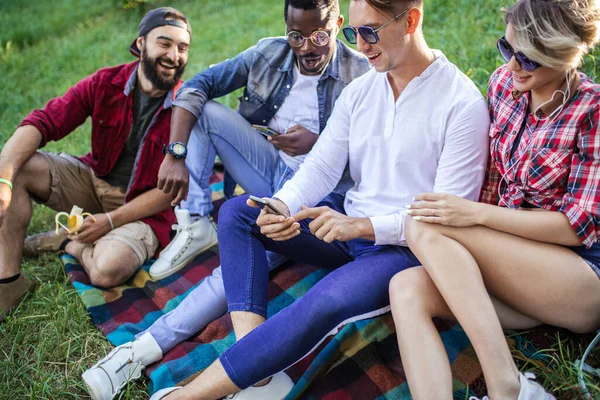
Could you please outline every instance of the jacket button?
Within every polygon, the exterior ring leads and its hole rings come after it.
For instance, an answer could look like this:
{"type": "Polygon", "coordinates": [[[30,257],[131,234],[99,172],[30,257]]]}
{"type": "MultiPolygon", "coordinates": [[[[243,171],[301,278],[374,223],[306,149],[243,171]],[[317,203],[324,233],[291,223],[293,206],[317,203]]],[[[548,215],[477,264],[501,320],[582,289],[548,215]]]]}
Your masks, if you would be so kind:
{"type": "Polygon", "coordinates": [[[248,97],[243,98],[246,100],[244,101],[248,101],[248,97]]]}
{"type": "Polygon", "coordinates": [[[274,109],[278,109],[278,106],[276,105],[274,105],[274,109]]]}

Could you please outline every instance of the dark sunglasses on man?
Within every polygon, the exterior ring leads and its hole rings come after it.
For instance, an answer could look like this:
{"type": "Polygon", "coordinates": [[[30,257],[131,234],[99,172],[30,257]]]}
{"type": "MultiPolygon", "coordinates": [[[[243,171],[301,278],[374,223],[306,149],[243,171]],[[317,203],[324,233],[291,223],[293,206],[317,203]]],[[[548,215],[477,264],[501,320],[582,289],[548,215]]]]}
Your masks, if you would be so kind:
{"type": "Polygon", "coordinates": [[[389,20],[379,27],[380,28],[374,29],[369,26],[362,26],[356,27],[348,26],[342,29],[342,31],[347,41],[351,44],[356,44],[358,35],[360,35],[365,42],[372,45],[378,43],[380,39],[379,38],[378,32],[393,21],[405,14],[409,10],[407,9],[402,12],[389,20]]]}
{"type": "Polygon", "coordinates": [[[497,47],[500,53],[507,63],[514,57],[524,71],[528,72],[532,72],[538,68],[540,68],[542,65],[530,59],[525,55],[521,52],[515,52],[512,46],[508,42],[504,36],[497,40],[497,47]]]}
{"type": "Polygon", "coordinates": [[[290,31],[287,35],[288,41],[291,47],[300,47],[304,45],[305,40],[310,40],[316,46],[320,47],[324,46],[328,44],[330,40],[330,36],[328,32],[323,30],[315,31],[308,37],[303,36],[300,32],[296,31],[290,31]]]}

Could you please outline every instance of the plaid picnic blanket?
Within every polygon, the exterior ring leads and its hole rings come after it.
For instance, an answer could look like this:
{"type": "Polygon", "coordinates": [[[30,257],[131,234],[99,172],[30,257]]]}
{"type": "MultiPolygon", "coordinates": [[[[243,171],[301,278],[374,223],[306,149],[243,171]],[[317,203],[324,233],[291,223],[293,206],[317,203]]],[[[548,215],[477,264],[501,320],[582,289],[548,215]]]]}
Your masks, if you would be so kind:
{"type": "MultiPolygon", "coordinates": [[[[288,397],[321,400],[354,399],[409,399],[410,396],[398,350],[392,317],[389,313],[382,316],[347,324],[302,360],[286,371],[296,384],[288,397]]],[[[113,345],[119,345],[132,340],[136,334],[146,329],[161,316],[176,307],[188,293],[220,264],[216,248],[202,254],[182,270],[162,280],[155,282],[151,280],[148,273],[151,263],[147,263],[127,284],[108,290],[96,288],[90,284],[88,276],[75,259],[67,255],[61,257],[69,277],[89,312],[94,323],[113,345]]],[[[195,336],[173,348],[161,361],[146,369],[145,373],[150,379],[149,392],[189,381],[218,357],[235,340],[230,317],[225,315],[210,324],[195,336]]],[[[466,336],[459,326],[440,321],[436,321],[451,362],[454,380],[455,398],[465,399],[470,388],[470,394],[483,395],[484,388],[480,366],[466,336]]],[[[326,275],[327,270],[293,262],[289,262],[272,272],[269,287],[269,315],[273,315],[307,292],[315,283],[326,275]]],[[[213,199],[217,204],[222,201],[222,182],[215,178],[213,199]]]]}
{"type": "MultiPolygon", "coordinates": [[[[389,314],[344,325],[335,336],[324,342],[309,355],[286,371],[297,384],[287,398],[324,399],[409,399],[410,397],[399,355],[392,318],[389,314]]],[[[219,265],[219,255],[209,250],[176,274],[157,282],[152,281],[148,274],[149,262],[127,284],[108,290],[102,290],[91,285],[85,272],[75,259],[65,254],[62,259],[70,278],[88,310],[94,323],[114,346],[133,340],[136,334],[146,329],[161,316],[176,307],[195,286],[219,265]]],[[[151,379],[150,392],[186,381],[205,368],[235,341],[231,321],[227,314],[210,324],[196,336],[174,347],[160,362],[153,365],[144,372],[151,379]]],[[[272,315],[290,304],[326,275],[326,270],[294,262],[289,262],[272,273],[269,289],[270,299],[268,313],[272,315]]],[[[459,326],[436,321],[453,367],[455,397],[465,399],[467,386],[477,381],[481,375],[479,364],[466,336],[459,326]]]]}

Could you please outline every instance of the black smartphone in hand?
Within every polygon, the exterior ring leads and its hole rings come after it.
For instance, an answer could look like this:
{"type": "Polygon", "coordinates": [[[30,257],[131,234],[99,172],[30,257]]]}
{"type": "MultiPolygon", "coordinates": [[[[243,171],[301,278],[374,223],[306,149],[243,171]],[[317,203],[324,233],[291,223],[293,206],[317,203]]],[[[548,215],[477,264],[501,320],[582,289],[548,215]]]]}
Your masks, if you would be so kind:
{"type": "Polygon", "coordinates": [[[282,216],[287,217],[285,213],[280,210],[269,201],[269,199],[264,199],[251,195],[250,194],[249,199],[253,201],[262,209],[266,207],[274,213],[282,216]]]}
{"type": "Polygon", "coordinates": [[[276,136],[280,135],[280,133],[273,130],[266,126],[260,125],[252,125],[252,129],[253,128],[262,135],[266,137],[272,136],[276,136]]]}

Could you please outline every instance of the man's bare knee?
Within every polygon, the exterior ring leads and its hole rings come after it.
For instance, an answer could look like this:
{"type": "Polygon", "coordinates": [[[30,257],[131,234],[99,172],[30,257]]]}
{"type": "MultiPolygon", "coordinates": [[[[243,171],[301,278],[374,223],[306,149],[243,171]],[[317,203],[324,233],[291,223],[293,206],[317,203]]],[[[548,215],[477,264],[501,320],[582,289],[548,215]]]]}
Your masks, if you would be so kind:
{"type": "Polygon", "coordinates": [[[126,271],[133,271],[133,266],[129,265],[125,265],[117,260],[104,260],[106,261],[94,262],[92,266],[88,268],[89,272],[90,282],[95,286],[103,288],[110,288],[121,284],[132,276],[134,272],[126,273],[126,271]]]}
{"type": "Polygon", "coordinates": [[[95,286],[102,288],[110,288],[116,286],[120,283],[112,275],[110,271],[102,270],[95,267],[89,268],[89,274],[90,282],[95,286]]]}
{"type": "Polygon", "coordinates": [[[113,287],[121,284],[129,279],[140,267],[141,263],[138,257],[133,250],[126,244],[119,241],[108,241],[99,243],[95,246],[92,266],[88,269],[90,278],[93,285],[105,288],[113,287]]]}

